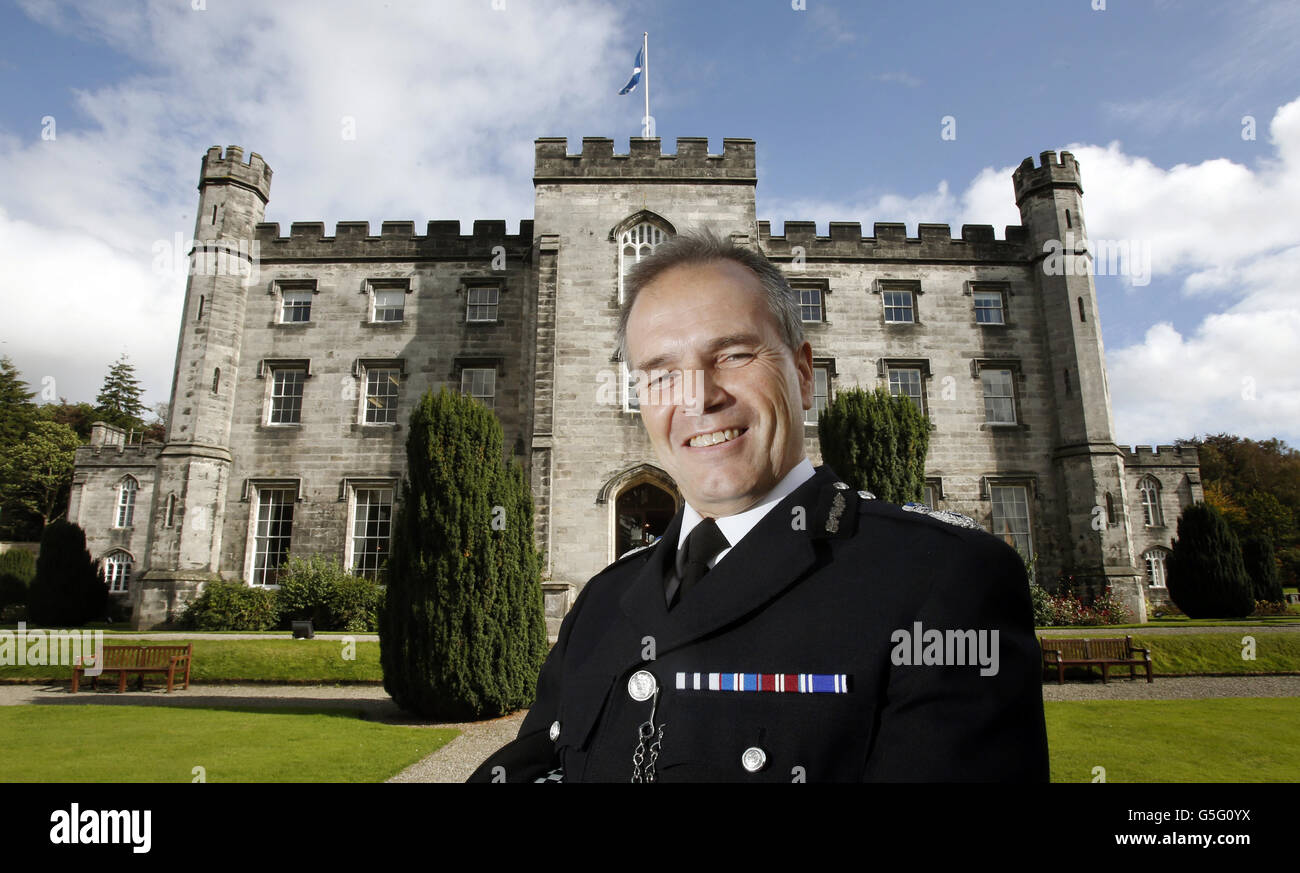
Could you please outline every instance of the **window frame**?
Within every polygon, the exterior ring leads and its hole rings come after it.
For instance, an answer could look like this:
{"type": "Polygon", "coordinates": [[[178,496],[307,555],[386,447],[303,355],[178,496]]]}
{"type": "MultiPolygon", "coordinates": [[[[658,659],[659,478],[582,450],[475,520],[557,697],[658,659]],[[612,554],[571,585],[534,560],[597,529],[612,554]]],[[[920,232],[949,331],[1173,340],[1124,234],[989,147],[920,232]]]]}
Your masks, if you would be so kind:
{"type": "Polygon", "coordinates": [[[1144,551],[1141,556],[1144,564],[1144,570],[1145,580],[1148,588],[1162,590],[1167,590],[1167,562],[1169,550],[1158,546],[1153,546],[1144,551]],[[1156,566],[1159,571],[1157,580],[1156,566]],[[1158,562],[1152,559],[1158,557],[1158,562]]]}
{"type": "Polygon", "coordinates": [[[301,502],[301,489],[299,480],[269,480],[246,480],[245,485],[245,498],[250,504],[248,534],[247,538],[245,583],[249,586],[274,590],[279,588],[279,568],[292,552],[292,542],[297,503],[301,502]],[[273,494],[287,495],[282,503],[276,505],[287,507],[288,518],[268,519],[268,526],[273,523],[282,525],[287,522],[289,532],[264,535],[260,533],[262,521],[263,496],[273,494]],[[278,552],[280,559],[273,567],[263,565],[262,557],[272,555],[270,550],[263,551],[260,544],[263,539],[284,541],[283,552],[278,552]],[[259,572],[263,573],[263,580],[269,573],[274,582],[259,581],[259,572]]]}
{"type": "Polygon", "coordinates": [[[814,403],[809,409],[803,410],[805,426],[817,428],[819,424],[821,412],[832,402],[833,396],[832,385],[835,374],[834,359],[813,359],[813,381],[814,403]],[[817,393],[817,374],[825,372],[825,391],[824,395],[817,393]],[[820,409],[817,402],[818,397],[825,397],[824,403],[820,409]]]}
{"type": "Polygon", "coordinates": [[[101,561],[101,570],[100,577],[107,587],[110,595],[119,594],[128,594],[130,590],[130,581],[135,562],[133,556],[124,549],[116,548],[104,555],[101,561]],[[118,556],[124,556],[126,560],[121,560],[118,556]]]}
{"type": "Polygon", "coordinates": [[[358,380],[358,404],[355,421],[358,425],[378,427],[392,427],[399,424],[399,412],[402,399],[402,388],[406,380],[405,359],[357,359],[353,366],[353,374],[358,380]],[[391,394],[393,401],[391,408],[385,407],[392,417],[392,421],[372,421],[369,416],[374,408],[370,402],[371,376],[383,372],[396,372],[395,388],[391,394]]]}
{"type": "Polygon", "coordinates": [[[639,397],[633,371],[629,369],[625,360],[618,360],[621,396],[621,404],[623,412],[640,415],[639,397]]]}
{"type": "Polygon", "coordinates": [[[970,283],[966,292],[972,297],[972,314],[976,325],[980,327],[1005,327],[1009,325],[1008,311],[1010,291],[1004,284],[970,283]],[[998,302],[997,310],[1001,320],[997,321],[981,321],[978,314],[982,311],[990,311],[990,307],[979,307],[979,299],[981,295],[996,295],[998,302]]]}
{"type": "Polygon", "coordinates": [[[830,280],[825,278],[810,278],[805,276],[787,277],[788,282],[796,297],[796,305],[799,309],[801,324],[806,325],[828,324],[827,307],[830,290],[830,280]],[[817,317],[811,319],[803,317],[805,308],[815,306],[817,310],[817,317]],[[814,304],[804,303],[804,293],[817,293],[818,302],[814,304]]]}
{"type": "Polygon", "coordinates": [[[675,232],[662,222],[647,214],[641,213],[634,217],[614,235],[617,248],[617,262],[616,266],[618,277],[617,300],[620,306],[625,302],[624,278],[629,269],[657,248],[661,244],[674,236],[675,232]],[[633,250],[634,259],[628,262],[626,250],[630,246],[633,250]],[[644,228],[648,229],[649,233],[638,233],[644,228]],[[637,235],[653,239],[636,239],[637,235]]]}
{"type": "Polygon", "coordinates": [[[367,295],[367,308],[365,324],[375,326],[389,326],[402,325],[408,322],[407,316],[409,308],[406,298],[413,293],[413,284],[410,278],[369,278],[364,281],[367,295]],[[401,318],[393,319],[376,319],[380,292],[401,292],[401,318]]]}
{"type": "MultiPolygon", "coordinates": [[[[396,518],[395,514],[397,491],[397,481],[392,479],[348,479],[345,484],[348,506],[344,564],[351,574],[371,579],[381,585],[386,584],[387,570],[377,564],[374,568],[358,568],[357,533],[359,498],[362,493],[387,493],[387,518],[378,522],[387,525],[387,541],[381,558],[391,557],[393,530],[396,518]]],[[[363,540],[377,539],[376,537],[362,536],[363,540]]],[[[381,503],[372,505],[385,506],[381,503]]]]}
{"type": "Polygon", "coordinates": [[[924,370],[920,367],[908,365],[891,365],[886,367],[886,386],[891,396],[905,396],[914,401],[922,414],[928,416],[928,406],[925,388],[926,379],[924,370]],[[917,373],[918,396],[914,399],[911,394],[894,392],[894,373],[917,373]]]}
{"type": "Polygon", "coordinates": [[[465,282],[465,324],[495,324],[500,322],[500,306],[503,287],[499,281],[482,281],[480,282],[465,282]],[[490,292],[493,298],[490,303],[474,302],[475,293],[490,292]],[[471,317],[471,312],[490,307],[490,317],[471,317]]]}
{"type": "MultiPolygon", "coordinates": [[[[990,533],[1003,539],[1004,534],[998,531],[998,508],[1000,504],[998,493],[1002,491],[1018,492],[1023,495],[1025,512],[1025,536],[1027,543],[1026,555],[1032,558],[1034,554],[1033,535],[1033,490],[1027,483],[997,481],[988,483],[988,498],[990,502],[990,533]]],[[[1015,531],[1007,531],[1013,538],[1013,547],[1019,549],[1015,544],[1015,531]]],[[[1005,501],[1000,502],[1005,506],[1005,501]]]]}
{"type": "Polygon", "coordinates": [[[1138,487],[1143,514],[1144,527],[1164,527],[1163,513],[1160,501],[1163,488],[1159,480],[1147,473],[1139,480],[1138,487]]]}
{"type": "Polygon", "coordinates": [[[113,529],[126,529],[134,527],[134,512],[139,489],[139,481],[133,476],[128,474],[122,477],[117,484],[117,499],[115,503],[113,529]]]}
{"type": "Polygon", "coordinates": [[[485,366],[481,365],[467,365],[460,368],[460,393],[465,396],[470,396],[482,401],[487,408],[495,411],[497,367],[493,366],[485,366]],[[491,385],[492,393],[488,395],[477,395],[466,391],[465,379],[468,374],[484,372],[491,374],[491,385]],[[490,397],[491,402],[483,402],[484,396],[490,397]]]}
{"type": "Polygon", "coordinates": [[[305,399],[305,388],[307,380],[310,376],[310,367],[304,363],[284,361],[265,362],[264,370],[267,375],[266,412],[263,418],[263,424],[272,427],[286,427],[301,426],[303,403],[305,399]],[[293,396],[288,394],[276,394],[281,374],[297,373],[301,375],[297,382],[297,398],[296,419],[292,421],[276,420],[277,408],[277,400],[282,401],[293,396]]]}
{"type": "Polygon", "coordinates": [[[887,327],[897,327],[921,324],[920,313],[920,298],[923,292],[920,280],[888,279],[877,279],[873,291],[881,298],[880,323],[887,327]],[[894,320],[889,318],[889,310],[901,308],[910,309],[911,320],[894,320]],[[889,294],[907,293],[909,301],[907,306],[889,303],[889,294]]]}
{"type": "Polygon", "coordinates": [[[1015,426],[1020,424],[1018,413],[1016,378],[1016,372],[1014,368],[1003,366],[984,366],[979,368],[982,397],[984,404],[984,423],[993,426],[1015,426]],[[989,383],[986,379],[985,374],[1006,374],[1006,386],[1009,392],[1005,395],[989,395],[989,383]],[[999,401],[1009,401],[1011,418],[1007,420],[995,420],[990,417],[990,400],[999,401]]]}
{"type": "Polygon", "coordinates": [[[314,297],[319,291],[316,279],[277,279],[273,284],[273,293],[275,297],[275,312],[272,320],[275,325],[290,327],[308,325],[313,323],[312,315],[315,311],[315,304],[314,297]],[[308,294],[306,310],[307,318],[300,320],[286,320],[285,316],[288,305],[287,295],[292,294],[308,294]]]}

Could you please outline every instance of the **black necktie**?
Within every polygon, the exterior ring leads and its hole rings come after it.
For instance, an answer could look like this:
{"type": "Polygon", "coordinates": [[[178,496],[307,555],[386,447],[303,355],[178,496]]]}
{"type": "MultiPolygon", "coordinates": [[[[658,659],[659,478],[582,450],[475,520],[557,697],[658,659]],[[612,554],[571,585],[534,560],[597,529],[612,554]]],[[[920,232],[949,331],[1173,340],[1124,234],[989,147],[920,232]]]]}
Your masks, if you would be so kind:
{"type": "Polygon", "coordinates": [[[712,518],[705,518],[695,526],[687,537],[683,548],[679,550],[676,556],[675,572],[668,581],[666,587],[667,602],[670,609],[679,601],[684,598],[689,591],[709,570],[709,563],[719,552],[730,547],[730,543],[712,518]]]}

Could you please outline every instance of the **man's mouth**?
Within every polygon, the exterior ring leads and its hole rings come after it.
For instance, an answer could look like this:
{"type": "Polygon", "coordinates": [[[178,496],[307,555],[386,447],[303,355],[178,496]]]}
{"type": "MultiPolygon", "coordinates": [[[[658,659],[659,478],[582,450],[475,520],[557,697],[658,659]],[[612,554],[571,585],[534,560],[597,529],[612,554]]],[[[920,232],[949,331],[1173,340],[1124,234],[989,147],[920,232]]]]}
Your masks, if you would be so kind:
{"type": "Polygon", "coordinates": [[[749,429],[741,426],[741,428],[727,428],[712,432],[698,434],[690,438],[687,444],[693,448],[705,448],[734,440],[749,429]]]}

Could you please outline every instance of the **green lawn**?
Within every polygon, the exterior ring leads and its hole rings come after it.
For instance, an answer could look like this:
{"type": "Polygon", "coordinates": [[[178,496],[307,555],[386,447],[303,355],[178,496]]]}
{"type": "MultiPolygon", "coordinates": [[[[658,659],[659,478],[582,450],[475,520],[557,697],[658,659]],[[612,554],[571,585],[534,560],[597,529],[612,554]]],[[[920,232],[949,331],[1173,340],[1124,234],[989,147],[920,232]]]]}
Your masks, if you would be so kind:
{"type": "MultiPolygon", "coordinates": [[[[194,639],[191,682],[220,681],[310,682],[382,682],[382,672],[379,659],[379,643],[375,641],[357,641],[350,652],[339,639],[291,640],[287,639],[243,640],[239,639],[194,639]],[[345,658],[349,653],[355,656],[352,660],[345,658]]],[[[69,666],[0,665],[0,679],[44,679],[69,681],[72,673],[69,666]]],[[[171,641],[120,640],[119,644],[183,644],[189,640],[171,641]]],[[[155,675],[145,680],[155,686],[160,678],[155,675]]],[[[105,644],[115,644],[106,634],[105,644]]]]}
{"type": "MultiPolygon", "coordinates": [[[[1187,634],[1144,635],[1134,632],[1134,645],[1151,649],[1156,676],[1175,674],[1219,674],[1300,673],[1300,632],[1225,632],[1187,634]],[[1254,660],[1243,658],[1242,638],[1251,636],[1255,641],[1254,660]]],[[[1117,636],[1103,629],[1079,629],[1066,634],[1046,635],[1042,638],[1049,641],[1054,637],[1094,637],[1117,636]]],[[[1088,672],[1086,668],[1067,668],[1066,678],[1081,677],[1088,672]]],[[[1128,669],[1115,667],[1111,671],[1111,677],[1123,676],[1127,682],[1128,669]]],[[[1100,667],[1091,667],[1091,675],[1100,678],[1100,667]]],[[[1143,670],[1138,670],[1141,681],[1145,681],[1143,670]]],[[[1044,682],[1055,682],[1053,673],[1044,682]]]]}
{"type": "Polygon", "coordinates": [[[1300,722],[1300,698],[1220,698],[1199,700],[1127,701],[1055,701],[1045,703],[1053,782],[1089,782],[1094,780],[1093,767],[1104,767],[1106,782],[1300,782],[1300,738],[1294,729],[1300,722]]]}
{"type": "Polygon", "coordinates": [[[0,755],[0,782],[194,782],[194,767],[203,767],[207,782],[382,782],[446,744],[459,733],[455,730],[380,724],[360,719],[358,712],[281,709],[76,705],[30,705],[0,707],[0,730],[12,754],[0,755]]]}

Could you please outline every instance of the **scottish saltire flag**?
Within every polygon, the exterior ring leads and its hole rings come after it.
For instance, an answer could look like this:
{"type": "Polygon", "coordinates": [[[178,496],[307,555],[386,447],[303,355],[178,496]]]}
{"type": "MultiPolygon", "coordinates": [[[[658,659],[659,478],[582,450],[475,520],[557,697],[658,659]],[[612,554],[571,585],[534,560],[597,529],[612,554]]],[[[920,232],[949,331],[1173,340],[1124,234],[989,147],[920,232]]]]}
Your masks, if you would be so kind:
{"type": "Polygon", "coordinates": [[[640,82],[643,69],[643,59],[644,45],[638,52],[635,60],[633,73],[625,86],[619,91],[619,95],[625,95],[632,92],[640,82]]]}

